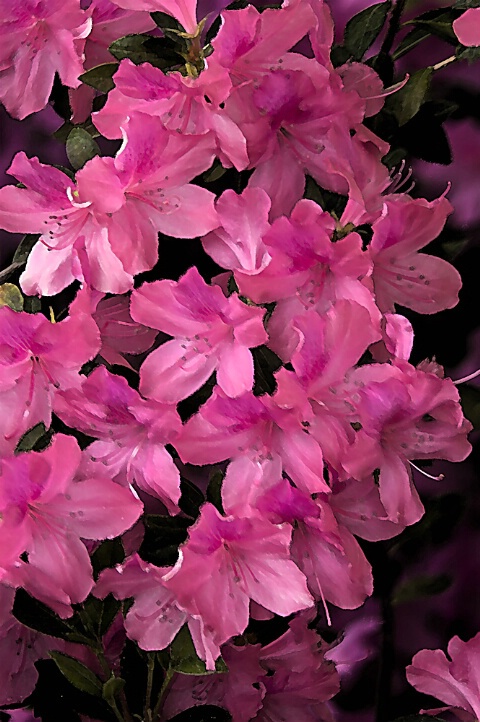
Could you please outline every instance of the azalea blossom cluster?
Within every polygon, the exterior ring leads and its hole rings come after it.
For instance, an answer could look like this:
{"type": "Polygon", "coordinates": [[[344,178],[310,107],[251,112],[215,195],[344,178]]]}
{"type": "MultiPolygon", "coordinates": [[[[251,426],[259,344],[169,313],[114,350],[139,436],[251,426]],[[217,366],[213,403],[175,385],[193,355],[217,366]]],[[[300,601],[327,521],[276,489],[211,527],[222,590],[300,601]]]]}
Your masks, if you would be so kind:
{"type": "MultiPolygon", "coordinates": [[[[390,539],[420,519],[425,511],[415,487],[416,463],[437,459],[460,461],[468,456],[470,424],[462,413],[457,388],[435,361],[409,364],[414,330],[397,305],[427,315],[455,306],[462,280],[451,264],[423,250],[441,231],[452,208],[445,195],[433,201],[412,197],[382,161],[390,147],[363,122],[380,110],[389,92],[373,69],[359,61],[332,66],[333,23],[323,0],[294,0],[260,12],[253,5],[221,12],[221,24],[206,55],[193,0],[95,0],[84,10],[78,0],[6,2],[2,4],[0,98],[11,115],[21,119],[47,104],[56,71],[69,91],[74,123],[90,119],[100,135],[122,143],[114,156],[93,155],[74,174],[18,153],[8,171],[19,183],[0,188],[0,228],[38,236],[18,282],[24,297],[40,297],[45,308],[67,289],[72,300],[60,315],[0,307],[0,611],[2,661],[18,657],[18,666],[1,666],[0,704],[21,703],[36,686],[35,662],[53,649],[77,657],[78,635],[67,642],[28,630],[11,615],[15,589],[22,589],[67,622],[87,599],[134,600],[115,616],[114,628],[148,652],[168,649],[186,628],[206,672],[202,676],[174,676],[163,705],[163,720],[199,703],[223,706],[236,722],[294,719],[331,720],[328,702],[339,690],[339,678],[327,646],[314,629],[316,611],[329,622],[329,605],[355,610],[373,593],[372,569],[357,538],[370,541],[390,539]],[[121,59],[102,108],[92,111],[95,93],[78,78],[84,71],[114,60],[107,47],[127,33],[153,31],[152,11],[166,14],[183,27],[171,31],[188,49],[181,67],[167,71],[150,63],[121,59]],[[162,276],[162,245],[170,242],[181,256],[183,239],[195,239],[217,272],[207,277],[195,265],[175,279],[162,276]],[[185,533],[172,562],[155,564],[145,553],[144,534],[162,520],[182,524],[185,533]],[[262,646],[248,638],[249,622],[276,617],[289,621],[282,636],[262,646]],[[91,557],[103,541],[122,537],[125,559],[94,574],[91,557]],[[42,424],[55,431],[45,448],[21,451],[26,433],[42,424]],[[192,480],[202,497],[196,515],[184,512],[182,479],[192,480]],[[242,181],[217,193],[207,187],[214,176],[242,181]],[[318,198],[344,197],[342,212],[332,212],[318,198]],[[294,49],[301,40],[310,44],[311,57],[294,49]],[[156,281],[137,278],[155,268],[156,281]]],[[[95,660],[81,658],[96,673],[95,660]]],[[[456,706],[454,695],[439,697],[456,706]]]]}

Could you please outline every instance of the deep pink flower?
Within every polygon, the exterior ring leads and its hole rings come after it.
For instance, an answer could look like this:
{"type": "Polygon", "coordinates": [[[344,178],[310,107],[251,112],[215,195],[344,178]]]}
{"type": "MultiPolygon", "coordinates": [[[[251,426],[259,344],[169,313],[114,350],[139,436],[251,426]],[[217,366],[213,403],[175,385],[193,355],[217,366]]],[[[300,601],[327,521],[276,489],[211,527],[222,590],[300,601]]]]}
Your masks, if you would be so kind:
{"type": "Polygon", "coordinates": [[[361,367],[352,372],[349,382],[352,386],[351,402],[355,410],[351,420],[361,423],[361,429],[356,432],[355,441],[345,462],[345,469],[354,477],[359,479],[379,468],[380,497],[390,520],[411,525],[423,515],[423,507],[413,485],[409,460],[441,458],[453,461],[462,461],[469,454],[471,447],[466,437],[472,426],[463,416],[457,389],[449,379],[440,378],[429,370],[424,371],[399,361],[397,366],[374,364],[361,367]]]}
{"type": "Polygon", "coordinates": [[[95,156],[77,173],[76,184],[66,175],[57,169],[40,164],[37,159],[28,160],[22,152],[15,157],[10,170],[27,188],[7,186],[0,190],[0,226],[12,232],[22,231],[43,234],[29,256],[26,269],[21,278],[22,289],[29,294],[54,295],[77,278],[104,292],[122,293],[132,288],[134,275],[153,267],[158,257],[158,231],[177,237],[194,237],[212,230],[218,223],[213,204],[214,194],[187,182],[211,165],[213,153],[208,136],[178,139],[165,131],[159,119],[136,115],[128,124],[128,141],[115,158],[95,156]]]}
{"type": "Polygon", "coordinates": [[[138,66],[125,58],[114,76],[115,88],[109,93],[107,102],[102,110],[93,115],[94,123],[102,134],[109,138],[121,138],[122,128],[130,116],[139,113],[159,118],[167,130],[178,135],[202,135],[210,132],[215,141],[217,155],[225,167],[233,165],[240,171],[249,164],[244,135],[223,109],[223,104],[232,86],[227,73],[214,68],[203,71],[198,79],[185,76],[178,72],[172,72],[167,75],[147,62],[138,66]],[[222,77],[213,77],[216,71],[222,77]]]}
{"type": "Polygon", "coordinates": [[[459,272],[445,260],[417,252],[440,234],[452,207],[443,195],[431,203],[423,199],[413,199],[404,194],[388,196],[385,200],[382,215],[373,224],[373,235],[369,250],[374,263],[373,278],[377,303],[382,311],[393,312],[396,303],[421,313],[434,313],[455,306],[458,301],[458,293],[462,285],[459,272]]]}
{"type": "Polygon", "coordinates": [[[156,11],[160,11],[170,15],[179,21],[188,33],[194,33],[197,27],[196,12],[197,0],[114,0],[115,4],[122,8],[131,10],[152,12],[156,11]]]}
{"type": "MultiPolygon", "coordinates": [[[[94,0],[88,9],[92,20],[92,31],[86,39],[84,69],[88,70],[101,64],[114,62],[114,58],[108,50],[109,46],[116,40],[129,34],[142,33],[157,27],[149,13],[136,10],[128,10],[122,9],[108,0],[94,0]]],[[[95,89],[83,83],[79,88],[69,91],[69,98],[73,113],[71,123],[85,122],[92,110],[92,102],[96,94],[95,89]]]]}
{"type": "Polygon", "coordinates": [[[180,547],[179,561],[165,579],[165,585],[174,592],[181,606],[193,615],[198,615],[216,643],[221,644],[244,631],[248,623],[250,598],[278,615],[285,616],[312,606],[313,601],[307,590],[304,576],[291,559],[289,551],[291,528],[287,525],[278,526],[257,518],[250,519],[220,516],[214,506],[207,503],[202,507],[200,516],[194,526],[190,528],[188,541],[180,547]]]}
{"type": "Polygon", "coordinates": [[[12,116],[21,119],[44,108],[48,102],[56,71],[64,84],[74,88],[80,85],[78,77],[83,71],[83,52],[85,40],[91,29],[91,20],[88,12],[81,11],[78,0],[0,0],[0,99],[12,116]]]}
{"type": "Polygon", "coordinates": [[[50,426],[53,399],[58,389],[64,389],[80,385],[81,378],[78,373],[83,364],[95,357],[100,347],[98,329],[91,317],[81,312],[75,312],[59,323],[52,323],[41,314],[19,313],[3,306],[0,310],[0,335],[2,342],[0,349],[0,395],[3,411],[0,420],[0,453],[12,452],[24,432],[41,421],[50,426]]]}
{"type": "Polygon", "coordinates": [[[131,306],[132,317],[139,322],[162,331],[175,337],[150,353],[140,369],[140,390],[146,397],[167,403],[173,403],[185,398],[203,385],[216,369],[217,383],[228,396],[236,397],[252,388],[254,380],[253,358],[249,349],[265,342],[267,337],[262,321],[265,311],[245,304],[235,295],[226,298],[219,287],[206,284],[196,268],[192,266],[179,281],[164,280],[144,285],[132,293],[131,306]]]}
{"type": "MultiPolygon", "coordinates": [[[[0,583],[0,678],[2,682],[0,689],[0,705],[16,704],[21,702],[32,693],[38,678],[38,673],[34,664],[38,659],[48,658],[48,651],[64,647],[64,643],[58,639],[35,632],[17,621],[11,613],[15,593],[13,589],[0,583]]],[[[23,718],[19,718],[17,722],[22,722],[23,718]]],[[[27,718],[32,721],[37,718],[27,718]]]]}
{"type": "Polygon", "coordinates": [[[329,487],[324,478],[324,466],[321,448],[318,443],[308,432],[308,427],[313,418],[313,409],[301,399],[288,407],[277,402],[276,398],[268,396],[256,397],[250,392],[232,400],[219,391],[214,391],[213,395],[187,423],[176,445],[182,461],[200,465],[232,459],[227,471],[227,477],[232,476],[233,485],[240,483],[234,479],[242,478],[247,486],[255,481],[261,486],[276,475],[279,480],[282,468],[300,488],[308,493],[329,492],[329,487]]]}
{"type": "Polygon", "coordinates": [[[476,722],[480,717],[480,680],[479,676],[480,662],[480,633],[465,643],[457,635],[451,639],[447,648],[451,662],[442,650],[422,650],[413,657],[412,664],[407,667],[406,672],[409,683],[419,691],[437,698],[449,706],[438,710],[430,710],[434,713],[447,710],[451,711],[463,722],[476,722]]]}
{"type": "Polygon", "coordinates": [[[93,591],[94,596],[103,598],[110,592],[118,599],[134,598],[134,602],[125,619],[125,628],[128,637],[137,642],[140,648],[149,651],[165,649],[172,641],[182,626],[187,622],[199,657],[207,662],[207,669],[215,669],[214,661],[220,656],[220,649],[206,632],[201,620],[190,615],[179,605],[175,596],[163,583],[170,568],[161,568],[145,562],[137,555],[133,555],[122,564],[102,572],[93,591]]]}
{"type": "Polygon", "coordinates": [[[14,586],[21,586],[54,609],[62,618],[72,614],[71,604],[83,601],[94,586],[89,554],[81,539],[97,540],[116,537],[131,527],[141,514],[143,505],[131,492],[101,475],[102,466],[97,467],[97,475],[80,481],[74,480],[81,458],[81,451],[74,437],[57,434],[47,449],[41,452],[31,452],[3,458],[1,462],[0,509],[0,546],[1,550],[0,569],[5,581],[14,586]],[[11,561],[14,551],[27,553],[28,561],[11,561]]]}
{"type": "Polygon", "coordinates": [[[131,388],[123,377],[113,375],[103,367],[98,367],[83,382],[82,387],[58,393],[54,403],[55,413],[68,425],[98,439],[87,448],[93,462],[100,461],[106,468],[110,477],[125,484],[135,483],[143,490],[161,499],[172,513],[177,512],[180,495],[180,474],[165,446],[168,442],[173,444],[181,429],[181,421],[174,407],[143,399],[138,392],[131,388]]]}

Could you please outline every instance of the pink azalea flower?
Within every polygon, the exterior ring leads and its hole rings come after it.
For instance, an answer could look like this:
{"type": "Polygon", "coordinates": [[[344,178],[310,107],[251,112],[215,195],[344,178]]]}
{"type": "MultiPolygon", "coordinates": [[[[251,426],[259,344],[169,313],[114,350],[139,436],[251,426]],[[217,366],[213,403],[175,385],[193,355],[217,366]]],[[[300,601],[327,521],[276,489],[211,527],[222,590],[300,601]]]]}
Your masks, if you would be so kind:
{"type": "Polygon", "coordinates": [[[57,390],[80,385],[81,378],[78,373],[83,364],[95,357],[100,347],[98,329],[92,318],[83,313],[74,313],[60,323],[52,323],[41,314],[19,313],[3,306],[0,310],[0,335],[2,339],[0,350],[0,396],[4,411],[0,419],[0,454],[13,451],[20,437],[29,429],[41,421],[48,427],[51,421],[52,402],[57,390]]]}
{"type": "Polygon", "coordinates": [[[0,98],[7,110],[13,117],[21,119],[46,107],[52,89],[55,73],[59,73],[62,83],[73,88],[80,86],[78,77],[83,71],[83,52],[85,40],[91,29],[91,20],[88,13],[81,10],[78,1],[74,0],[23,0],[19,3],[8,0],[0,0],[0,35],[1,39],[0,62],[0,98]]]}
{"type": "MultiPolygon", "coordinates": [[[[0,676],[2,683],[0,690],[0,706],[21,703],[34,690],[38,677],[38,673],[34,665],[37,660],[47,658],[50,650],[61,648],[65,645],[59,640],[33,631],[18,622],[11,613],[15,593],[13,589],[0,583],[0,676]]],[[[18,722],[37,719],[24,713],[25,717],[18,716],[18,722]]],[[[16,713],[23,713],[20,709],[16,713]]]]}
{"type": "Polygon", "coordinates": [[[308,2],[304,0],[292,0],[278,9],[268,8],[260,13],[253,5],[237,10],[228,10],[222,13],[222,25],[217,35],[212,42],[214,53],[208,58],[209,66],[219,66],[228,70],[235,86],[255,79],[260,75],[269,71],[272,67],[278,64],[283,55],[297,43],[311,28],[316,26],[316,18],[308,2]]]}
{"type": "Polygon", "coordinates": [[[471,449],[466,437],[472,426],[463,416],[457,389],[450,380],[440,378],[433,372],[416,369],[405,362],[398,362],[397,366],[374,364],[361,367],[352,372],[349,380],[352,390],[350,399],[355,409],[352,420],[361,423],[361,429],[357,431],[354,444],[345,463],[345,468],[354,477],[360,479],[378,469],[380,497],[390,520],[411,525],[423,515],[423,507],[413,484],[409,460],[440,458],[458,462],[466,458],[471,449]]]}
{"type": "Polygon", "coordinates": [[[458,18],[453,23],[453,30],[459,41],[463,45],[469,47],[476,46],[480,46],[480,8],[476,7],[468,9],[458,18]]]}
{"type": "Polygon", "coordinates": [[[122,134],[122,128],[130,116],[139,113],[159,118],[167,130],[178,135],[202,135],[210,132],[216,142],[216,154],[226,168],[233,164],[240,171],[249,164],[245,138],[237,126],[220,106],[228,95],[231,85],[227,73],[215,68],[204,70],[198,78],[185,77],[180,72],[172,72],[167,75],[147,62],[138,66],[125,58],[114,76],[115,88],[109,93],[107,102],[102,110],[93,115],[94,123],[101,133],[109,138],[119,138],[122,134]]]}
{"type": "Polygon", "coordinates": [[[124,358],[124,354],[139,355],[151,348],[157,335],[156,331],[134,321],[130,314],[130,298],[124,294],[101,299],[96,307],[93,317],[99,329],[102,343],[100,354],[108,364],[125,366],[131,368],[129,362],[124,358]]]}
{"type": "Polygon", "coordinates": [[[334,665],[325,658],[326,646],[316,632],[306,627],[310,617],[301,613],[290,622],[288,631],[275,641],[262,648],[258,645],[235,646],[230,644],[222,646],[222,656],[228,667],[228,673],[197,677],[178,675],[169,691],[163,711],[169,717],[193,706],[209,704],[221,706],[230,712],[233,722],[248,722],[253,719],[280,722],[286,719],[299,719],[314,722],[331,720],[323,703],[339,691],[339,681],[334,665]]]}
{"type": "Polygon", "coordinates": [[[451,210],[451,206],[444,196],[432,202],[421,199],[413,199],[405,194],[386,197],[382,216],[373,223],[373,237],[368,249],[374,262],[373,278],[377,303],[382,311],[393,312],[395,302],[420,313],[434,313],[455,306],[458,301],[458,293],[462,285],[460,275],[453,266],[444,260],[418,251],[439,235],[451,210]]]}
{"type": "Polygon", "coordinates": [[[420,692],[436,697],[449,706],[438,710],[429,710],[433,713],[449,710],[454,713],[456,717],[464,722],[476,722],[480,717],[480,684],[478,672],[480,663],[480,633],[465,643],[457,635],[451,639],[448,645],[449,660],[442,650],[422,650],[413,657],[411,665],[407,666],[406,671],[408,682],[420,692]]]}
{"type": "Polygon", "coordinates": [[[75,438],[58,434],[47,449],[41,452],[31,452],[3,458],[1,462],[0,525],[1,570],[6,582],[14,586],[21,586],[54,609],[62,618],[72,615],[71,604],[83,601],[93,586],[92,571],[88,552],[81,539],[97,540],[116,537],[132,526],[141,514],[143,506],[129,491],[98,474],[82,481],[75,481],[75,475],[82,455],[75,438]],[[28,561],[12,561],[11,551],[27,552],[28,561]]]}
{"type": "Polygon", "coordinates": [[[188,33],[194,33],[197,27],[196,12],[197,0],[114,0],[115,4],[122,8],[131,10],[152,12],[159,11],[163,12],[172,16],[179,21],[188,33]]]}
{"type": "Polygon", "coordinates": [[[213,395],[187,423],[181,436],[175,445],[183,462],[201,465],[232,459],[227,471],[227,478],[231,476],[233,485],[239,485],[242,478],[246,487],[254,481],[262,486],[271,478],[280,479],[282,468],[300,488],[308,493],[327,492],[331,491],[323,476],[324,466],[321,448],[316,440],[306,432],[313,417],[313,411],[308,403],[292,403],[290,407],[283,406],[270,396],[256,397],[250,392],[231,400],[219,391],[214,391],[213,395]]]}
{"type": "Polygon", "coordinates": [[[373,591],[372,570],[358,543],[348,530],[337,523],[333,512],[328,503],[320,496],[314,501],[303,492],[293,487],[285,478],[267,490],[257,501],[257,510],[267,518],[276,523],[285,522],[294,523],[292,546],[292,558],[307,577],[308,586],[313,595],[324,603],[328,601],[344,609],[358,608],[373,591]]]}
{"type": "MultiPolygon", "coordinates": [[[[180,497],[180,474],[165,446],[168,442],[173,444],[181,429],[181,421],[174,407],[143,399],[127,382],[123,377],[113,375],[103,367],[97,367],[84,382],[80,388],[58,393],[54,403],[55,413],[68,425],[98,439],[88,447],[88,453],[93,462],[101,461],[108,471],[110,477],[125,484],[136,483],[138,487],[161,499],[172,513],[178,512],[178,501],[180,497]]],[[[87,467],[92,473],[96,467],[95,463],[87,467]]]]}
{"type": "Polygon", "coordinates": [[[215,659],[220,656],[220,647],[213,642],[211,635],[206,633],[201,620],[192,617],[179,605],[175,596],[165,585],[165,580],[170,568],[161,568],[145,562],[137,555],[133,555],[122,564],[102,572],[93,591],[95,596],[103,598],[110,592],[118,599],[134,598],[134,602],[125,619],[125,629],[128,637],[137,642],[140,648],[149,651],[165,649],[173,640],[183,625],[187,622],[198,654],[202,660],[207,660],[207,669],[215,669],[215,659]]]}
{"type": "Polygon", "coordinates": [[[143,324],[156,328],[174,337],[149,354],[140,371],[140,390],[146,397],[167,403],[173,403],[185,398],[203,385],[215,369],[217,373],[217,383],[228,396],[237,397],[253,387],[253,359],[249,348],[263,344],[268,338],[262,323],[264,309],[247,306],[235,295],[226,298],[219,287],[207,285],[193,266],[178,282],[164,280],[144,285],[132,293],[131,308],[132,317],[143,324]]]}
{"type": "Polygon", "coordinates": [[[77,278],[104,292],[122,293],[132,288],[134,275],[153,267],[158,257],[158,231],[177,237],[194,237],[211,231],[218,223],[213,204],[214,194],[187,182],[211,165],[213,154],[208,136],[177,139],[166,132],[158,119],[137,115],[128,124],[128,141],[115,158],[94,157],[77,173],[76,184],[66,175],[57,169],[40,164],[37,159],[28,160],[22,152],[15,157],[10,170],[27,188],[7,186],[0,190],[0,226],[12,232],[22,231],[42,234],[29,256],[21,281],[22,289],[29,294],[54,295],[77,278]]]}
{"type": "MultiPolygon", "coordinates": [[[[115,61],[108,49],[111,44],[118,39],[129,34],[143,33],[156,27],[155,23],[149,13],[122,9],[108,0],[94,0],[88,9],[92,20],[92,30],[85,43],[85,54],[84,69],[88,70],[96,66],[115,61]]],[[[92,109],[92,102],[96,94],[95,89],[83,83],[79,88],[69,91],[69,98],[73,113],[71,122],[76,123],[84,122],[90,114],[92,109]]]]}
{"type": "Polygon", "coordinates": [[[245,275],[258,276],[272,260],[263,239],[270,227],[268,221],[271,199],[263,189],[248,186],[240,196],[230,189],[223,192],[215,204],[221,226],[202,238],[202,244],[206,252],[222,267],[239,272],[237,282],[245,275]]]}
{"type": "Polygon", "coordinates": [[[173,591],[182,607],[192,614],[199,616],[217,644],[223,644],[233,636],[243,633],[248,623],[250,598],[278,615],[285,616],[312,606],[313,601],[307,589],[304,576],[291,559],[289,551],[291,529],[287,525],[277,526],[264,520],[220,516],[214,506],[207,503],[202,507],[200,517],[190,530],[187,542],[180,547],[179,561],[165,579],[165,586],[173,591]]]}

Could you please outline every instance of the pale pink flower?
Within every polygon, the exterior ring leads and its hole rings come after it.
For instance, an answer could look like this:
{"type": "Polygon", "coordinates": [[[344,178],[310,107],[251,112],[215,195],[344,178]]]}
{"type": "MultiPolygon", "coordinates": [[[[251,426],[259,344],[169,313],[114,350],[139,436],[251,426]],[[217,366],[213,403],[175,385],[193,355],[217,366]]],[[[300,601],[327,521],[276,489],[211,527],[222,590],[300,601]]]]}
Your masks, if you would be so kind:
{"type": "MultiPolygon", "coordinates": [[[[113,375],[103,367],[97,367],[83,382],[82,387],[58,393],[54,403],[55,412],[66,424],[100,440],[89,446],[87,452],[93,462],[100,461],[106,468],[110,477],[126,485],[135,483],[140,488],[161,499],[172,513],[177,513],[180,494],[180,474],[172,458],[165,448],[166,443],[174,443],[181,429],[181,421],[174,407],[143,399],[138,392],[131,388],[123,377],[113,375]]],[[[86,467],[93,472],[95,465],[86,467]]]]}
{"type": "Polygon", "coordinates": [[[97,540],[116,537],[131,527],[140,516],[143,506],[128,490],[103,477],[100,464],[96,475],[80,481],[74,480],[81,458],[81,452],[77,442],[73,437],[57,434],[48,448],[41,452],[31,452],[3,458],[1,462],[0,525],[1,571],[6,583],[16,586],[21,586],[54,609],[63,618],[72,614],[71,604],[83,601],[93,586],[92,570],[88,552],[81,539],[97,540]],[[27,552],[28,561],[13,560],[11,551],[27,552]]]}
{"type": "Polygon", "coordinates": [[[468,9],[458,18],[453,23],[453,30],[459,41],[463,45],[469,47],[476,46],[480,46],[480,7],[473,7],[468,9]]]}
{"type": "Polygon", "coordinates": [[[83,49],[92,24],[89,14],[81,10],[78,0],[0,0],[0,98],[7,110],[13,117],[21,119],[44,108],[48,102],[56,71],[64,84],[74,88],[80,85],[78,77],[83,71],[83,49]]]}
{"type": "Polygon", "coordinates": [[[413,657],[411,665],[407,666],[406,671],[408,682],[419,691],[437,698],[449,706],[444,708],[430,711],[440,713],[447,710],[452,712],[463,722],[476,722],[480,717],[480,633],[465,643],[457,635],[450,640],[447,650],[450,660],[442,650],[422,650],[413,657]]]}
{"type": "Polygon", "coordinates": [[[190,529],[188,539],[180,548],[179,561],[165,579],[165,585],[174,592],[180,605],[190,613],[199,616],[216,643],[222,644],[245,630],[249,617],[249,603],[251,599],[277,614],[284,616],[312,606],[313,601],[306,587],[305,577],[291,559],[289,549],[292,529],[287,524],[279,526],[258,518],[221,517],[213,505],[207,503],[202,507],[200,517],[190,529]]]}
{"type": "Polygon", "coordinates": [[[457,270],[444,259],[417,252],[440,234],[452,207],[443,195],[431,203],[423,199],[414,199],[404,194],[388,196],[385,200],[382,215],[373,224],[373,236],[368,248],[374,263],[373,279],[377,304],[383,312],[393,312],[396,303],[421,313],[431,314],[455,306],[458,301],[458,293],[462,285],[460,276],[457,270]]]}
{"type": "Polygon", "coordinates": [[[22,434],[42,420],[48,428],[51,421],[52,402],[57,390],[79,385],[81,381],[79,372],[83,364],[95,357],[100,347],[98,327],[86,313],[75,312],[59,323],[52,323],[41,314],[31,314],[24,312],[16,312],[4,306],[0,310],[0,335],[2,342],[0,349],[0,395],[3,411],[0,420],[0,453],[6,453],[13,450],[22,434]]]}
{"type": "Polygon", "coordinates": [[[87,162],[77,174],[75,183],[65,174],[54,168],[40,164],[37,159],[29,160],[22,152],[15,157],[10,170],[27,188],[7,186],[0,190],[0,226],[12,232],[22,231],[42,234],[30,254],[21,281],[22,289],[28,294],[55,295],[76,278],[103,292],[123,293],[133,287],[133,276],[154,266],[158,258],[158,231],[181,238],[202,235],[218,225],[213,203],[213,193],[187,182],[211,165],[213,153],[208,136],[178,139],[165,131],[159,119],[136,115],[128,124],[128,141],[114,158],[98,156],[87,162]]]}
{"type": "Polygon", "coordinates": [[[219,287],[206,284],[196,268],[192,266],[179,281],[164,280],[144,285],[132,293],[131,306],[132,317],[139,322],[162,331],[174,337],[150,353],[140,369],[140,390],[147,397],[166,403],[173,403],[185,398],[203,385],[215,370],[217,374],[217,383],[228,396],[236,397],[252,388],[254,379],[253,359],[249,349],[260,345],[268,339],[263,324],[264,309],[246,305],[235,295],[226,298],[219,287]]]}

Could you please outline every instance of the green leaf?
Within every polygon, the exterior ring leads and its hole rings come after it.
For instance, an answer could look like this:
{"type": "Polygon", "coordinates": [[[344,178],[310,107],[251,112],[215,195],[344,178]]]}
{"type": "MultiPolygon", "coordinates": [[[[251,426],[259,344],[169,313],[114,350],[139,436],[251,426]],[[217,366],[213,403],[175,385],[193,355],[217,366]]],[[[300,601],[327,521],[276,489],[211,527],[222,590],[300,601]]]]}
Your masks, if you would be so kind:
{"type": "MultiPolygon", "coordinates": [[[[191,675],[200,675],[213,674],[214,671],[208,671],[203,661],[198,657],[187,625],[184,625],[178,633],[171,645],[170,650],[170,668],[174,671],[182,674],[191,675]]],[[[224,662],[221,658],[216,661],[215,668],[215,672],[221,673],[229,671],[224,662]]]]}
{"type": "Polygon", "coordinates": [[[66,150],[67,156],[72,166],[76,170],[81,169],[87,161],[100,154],[100,148],[96,142],[87,131],[75,126],[68,136],[66,143],[66,150]]]}
{"type": "Polygon", "coordinates": [[[72,629],[68,623],[62,620],[47,606],[32,597],[24,590],[20,588],[16,593],[12,613],[13,615],[20,623],[29,628],[47,635],[63,639],[67,638],[72,629]]]}
{"type": "Polygon", "coordinates": [[[425,99],[430,86],[430,82],[433,72],[433,67],[427,67],[418,71],[411,76],[405,86],[387,99],[387,108],[392,111],[396,117],[400,126],[404,125],[416,115],[425,99]]]}
{"type": "Polygon", "coordinates": [[[76,688],[85,693],[98,697],[102,696],[103,685],[99,678],[86,666],[74,658],[61,652],[55,651],[51,651],[49,654],[61,672],[70,683],[76,688]]]}
{"type": "Polygon", "coordinates": [[[163,12],[155,11],[150,14],[157,26],[163,30],[167,29],[174,30],[181,32],[185,32],[185,28],[175,18],[168,14],[163,12]]]}
{"type": "Polygon", "coordinates": [[[107,631],[115,618],[121,607],[121,602],[114,598],[111,593],[102,600],[95,597],[91,596],[84,602],[83,609],[80,613],[82,623],[88,633],[92,633],[96,639],[101,639],[107,631]]]}
{"type": "Polygon", "coordinates": [[[461,45],[457,48],[456,55],[457,60],[466,61],[470,63],[478,61],[480,58],[480,47],[466,47],[461,45]]]}
{"type": "Polygon", "coordinates": [[[123,562],[125,558],[125,553],[121,538],[116,538],[114,539],[106,540],[100,544],[91,556],[91,560],[95,578],[95,580],[103,569],[113,567],[123,562]]]}
{"type": "Polygon", "coordinates": [[[24,298],[19,288],[15,284],[5,283],[0,286],[0,307],[7,306],[13,310],[19,312],[23,311],[24,303],[24,298]]]}
{"type": "Polygon", "coordinates": [[[332,46],[330,57],[332,63],[334,67],[338,67],[346,63],[350,58],[350,52],[342,45],[338,44],[332,46]]]}
{"type": "Polygon", "coordinates": [[[114,707],[116,704],[116,696],[122,691],[125,686],[125,681],[124,679],[112,676],[108,681],[104,683],[102,690],[102,697],[110,706],[114,707]]]}
{"type": "Polygon", "coordinates": [[[198,487],[187,479],[182,477],[180,482],[181,496],[179,503],[179,507],[184,513],[193,518],[198,518],[200,506],[205,502],[205,497],[198,487]]]}
{"type": "Polygon", "coordinates": [[[462,10],[464,10],[472,8],[476,8],[480,7],[480,0],[457,0],[454,4],[454,8],[462,10]]]}
{"type": "Polygon", "coordinates": [[[350,19],[345,28],[344,42],[344,46],[353,60],[360,61],[378,36],[384,25],[391,7],[390,0],[373,5],[363,10],[350,19]]]}
{"type": "Polygon", "coordinates": [[[480,390],[472,386],[461,384],[459,390],[463,412],[465,416],[472,424],[475,430],[480,428],[480,390]]]}
{"type": "Polygon", "coordinates": [[[141,558],[158,566],[170,566],[176,563],[178,556],[178,546],[187,539],[189,525],[193,524],[192,519],[187,519],[178,516],[174,517],[155,515],[147,515],[144,517],[145,533],[143,541],[139,551],[141,558]]]}
{"type": "Polygon", "coordinates": [[[434,596],[442,593],[451,586],[452,580],[450,576],[446,574],[439,574],[437,575],[423,575],[407,581],[400,585],[394,593],[392,601],[396,605],[414,601],[425,597],[434,596]]]}
{"type": "Polygon", "coordinates": [[[30,253],[40,236],[37,234],[28,234],[23,237],[18,246],[13,257],[13,262],[21,265],[25,264],[30,253]]]}
{"type": "Polygon", "coordinates": [[[109,50],[112,55],[119,60],[128,58],[136,65],[147,62],[154,66],[164,70],[184,62],[174,50],[174,46],[171,41],[165,38],[157,38],[147,35],[137,34],[139,35],[128,35],[115,41],[110,45],[109,50]]]}
{"type": "Polygon", "coordinates": [[[224,477],[224,473],[219,468],[211,474],[206,492],[207,501],[213,504],[222,515],[224,512],[221,491],[224,477]]]}
{"type": "Polygon", "coordinates": [[[402,57],[413,49],[425,39],[431,36],[429,29],[424,27],[415,28],[403,38],[392,55],[393,59],[397,60],[402,57]]]}
{"type": "Polygon", "coordinates": [[[118,68],[118,63],[105,63],[94,67],[79,76],[79,80],[88,85],[106,94],[116,86],[112,78],[118,68]]]}
{"type": "Polygon", "coordinates": [[[445,17],[440,17],[434,20],[417,20],[411,22],[417,27],[426,30],[430,34],[454,45],[458,44],[458,40],[453,30],[452,25],[454,17],[446,13],[445,17]]]}
{"type": "Polygon", "coordinates": [[[18,442],[14,453],[17,454],[34,450],[42,450],[37,448],[37,444],[45,437],[46,444],[40,448],[45,448],[49,441],[50,437],[43,422],[40,422],[30,429],[22,436],[18,442]]]}

